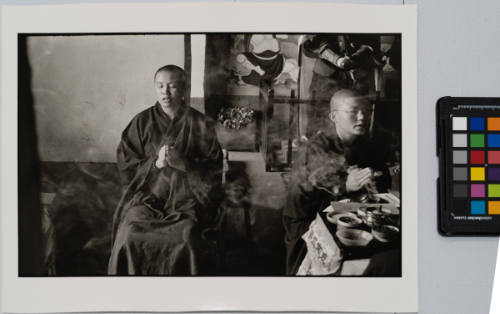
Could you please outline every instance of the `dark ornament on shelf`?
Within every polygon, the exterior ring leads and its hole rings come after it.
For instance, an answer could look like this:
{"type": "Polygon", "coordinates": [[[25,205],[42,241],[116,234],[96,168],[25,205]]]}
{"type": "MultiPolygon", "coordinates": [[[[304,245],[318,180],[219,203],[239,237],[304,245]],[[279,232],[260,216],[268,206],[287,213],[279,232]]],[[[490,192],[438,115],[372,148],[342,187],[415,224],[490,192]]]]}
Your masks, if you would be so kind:
{"type": "Polygon", "coordinates": [[[246,107],[233,106],[231,107],[221,108],[221,109],[218,115],[218,120],[225,128],[230,129],[240,130],[244,128],[250,124],[255,121],[255,114],[254,110],[246,107]]]}

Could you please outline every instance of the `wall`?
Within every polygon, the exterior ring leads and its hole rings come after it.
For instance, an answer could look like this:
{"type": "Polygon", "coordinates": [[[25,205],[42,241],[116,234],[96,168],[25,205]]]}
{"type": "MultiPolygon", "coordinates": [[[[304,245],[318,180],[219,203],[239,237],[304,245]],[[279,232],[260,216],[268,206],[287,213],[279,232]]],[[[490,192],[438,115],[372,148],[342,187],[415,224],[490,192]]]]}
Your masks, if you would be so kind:
{"type": "Polygon", "coordinates": [[[429,313],[452,314],[485,314],[489,312],[498,241],[498,237],[443,237],[438,234],[436,208],[437,201],[436,186],[436,179],[438,175],[438,161],[436,156],[435,105],[438,98],[443,96],[500,97],[500,56],[498,52],[500,47],[500,2],[496,0],[487,0],[479,2],[467,0],[411,0],[419,5],[418,28],[418,51],[419,161],[419,214],[418,218],[419,230],[419,312],[425,314],[429,313]]]}
{"type": "Polygon", "coordinates": [[[133,116],[154,103],[153,74],[161,65],[174,64],[184,67],[184,35],[137,35],[115,36],[101,35],[97,36],[37,36],[28,38],[28,55],[32,69],[32,86],[39,144],[39,153],[41,161],[63,161],[114,162],[116,149],[122,131],[133,116]]]}

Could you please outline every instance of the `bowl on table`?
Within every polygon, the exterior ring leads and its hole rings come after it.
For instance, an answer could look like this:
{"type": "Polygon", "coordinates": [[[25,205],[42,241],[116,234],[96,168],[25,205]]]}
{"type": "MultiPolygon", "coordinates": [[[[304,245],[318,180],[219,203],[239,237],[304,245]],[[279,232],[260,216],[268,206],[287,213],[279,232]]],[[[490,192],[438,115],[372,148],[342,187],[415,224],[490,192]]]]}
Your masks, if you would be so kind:
{"type": "Polygon", "coordinates": [[[348,212],[338,213],[340,212],[328,212],[326,216],[327,220],[332,223],[338,225],[338,219],[342,217],[349,217],[355,219],[359,219],[354,213],[348,212]]]}
{"type": "Polygon", "coordinates": [[[379,225],[381,226],[377,226],[372,229],[372,234],[374,238],[381,242],[388,243],[386,242],[391,242],[398,238],[400,231],[396,226],[390,225],[379,225]]]}
{"type": "Polygon", "coordinates": [[[377,206],[361,206],[357,211],[358,216],[362,219],[365,220],[367,216],[368,215],[374,212],[379,210],[379,207],[377,206]]]}
{"type": "Polygon", "coordinates": [[[372,234],[366,231],[359,229],[345,229],[336,231],[336,235],[340,242],[346,246],[364,246],[368,245],[373,238],[372,234]]]}
{"type": "Polygon", "coordinates": [[[363,219],[364,223],[371,228],[381,225],[389,224],[388,216],[389,218],[389,216],[383,213],[378,209],[373,211],[368,211],[366,215],[363,219]]]}
{"type": "Polygon", "coordinates": [[[362,220],[355,215],[351,213],[350,215],[342,215],[338,217],[337,222],[337,228],[338,230],[345,229],[351,229],[356,228],[362,225],[362,220]]]}

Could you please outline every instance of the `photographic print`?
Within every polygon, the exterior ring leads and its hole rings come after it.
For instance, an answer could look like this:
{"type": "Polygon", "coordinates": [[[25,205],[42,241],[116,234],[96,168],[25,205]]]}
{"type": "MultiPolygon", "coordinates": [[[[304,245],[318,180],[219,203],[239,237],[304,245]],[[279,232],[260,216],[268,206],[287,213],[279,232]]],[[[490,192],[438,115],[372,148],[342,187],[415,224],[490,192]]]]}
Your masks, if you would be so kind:
{"type": "MultiPolygon", "coordinates": [[[[235,275],[242,276],[401,276],[400,201],[401,155],[401,34],[324,33],[320,34],[232,33],[185,34],[129,34],[121,35],[53,34],[19,35],[19,89],[21,113],[33,112],[32,128],[22,113],[19,117],[21,138],[26,138],[29,129],[33,130],[33,140],[20,142],[20,161],[28,160],[29,146],[36,142],[42,210],[41,217],[43,269],[39,275],[58,276],[132,275],[213,276],[235,275]]],[[[24,215],[25,189],[19,189],[20,217],[24,215]]],[[[21,269],[20,276],[34,274],[21,269]]]]}
{"type": "Polygon", "coordinates": [[[3,181],[2,254],[6,257],[1,278],[10,288],[4,295],[9,311],[187,311],[214,310],[309,311],[313,310],[402,311],[416,309],[417,157],[416,134],[416,51],[414,7],[393,6],[226,4],[187,4],[36,7],[14,7],[4,10],[2,86],[3,181]],[[21,302],[19,294],[39,294],[39,301],[21,302]],[[257,27],[248,16],[260,16],[261,22],[257,27]],[[104,22],[112,11],[113,23],[104,22]],[[328,12],[339,16],[332,20],[328,12]],[[65,298],[54,298],[64,292],[65,298]]]}

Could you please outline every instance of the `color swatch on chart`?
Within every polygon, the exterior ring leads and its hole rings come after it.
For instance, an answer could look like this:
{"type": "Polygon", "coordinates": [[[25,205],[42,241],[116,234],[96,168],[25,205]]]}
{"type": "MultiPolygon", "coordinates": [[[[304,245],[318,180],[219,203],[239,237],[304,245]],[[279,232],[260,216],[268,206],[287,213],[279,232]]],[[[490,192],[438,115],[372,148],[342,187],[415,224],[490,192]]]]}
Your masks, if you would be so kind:
{"type": "Polygon", "coordinates": [[[500,98],[454,97],[441,97],[436,104],[436,150],[439,160],[439,176],[437,180],[438,200],[438,230],[443,235],[500,235],[500,98]]]}
{"type": "Polygon", "coordinates": [[[474,116],[464,116],[451,116],[451,141],[452,151],[451,158],[452,164],[450,173],[452,179],[451,192],[455,214],[470,215],[500,215],[500,117],[474,116]]]}

